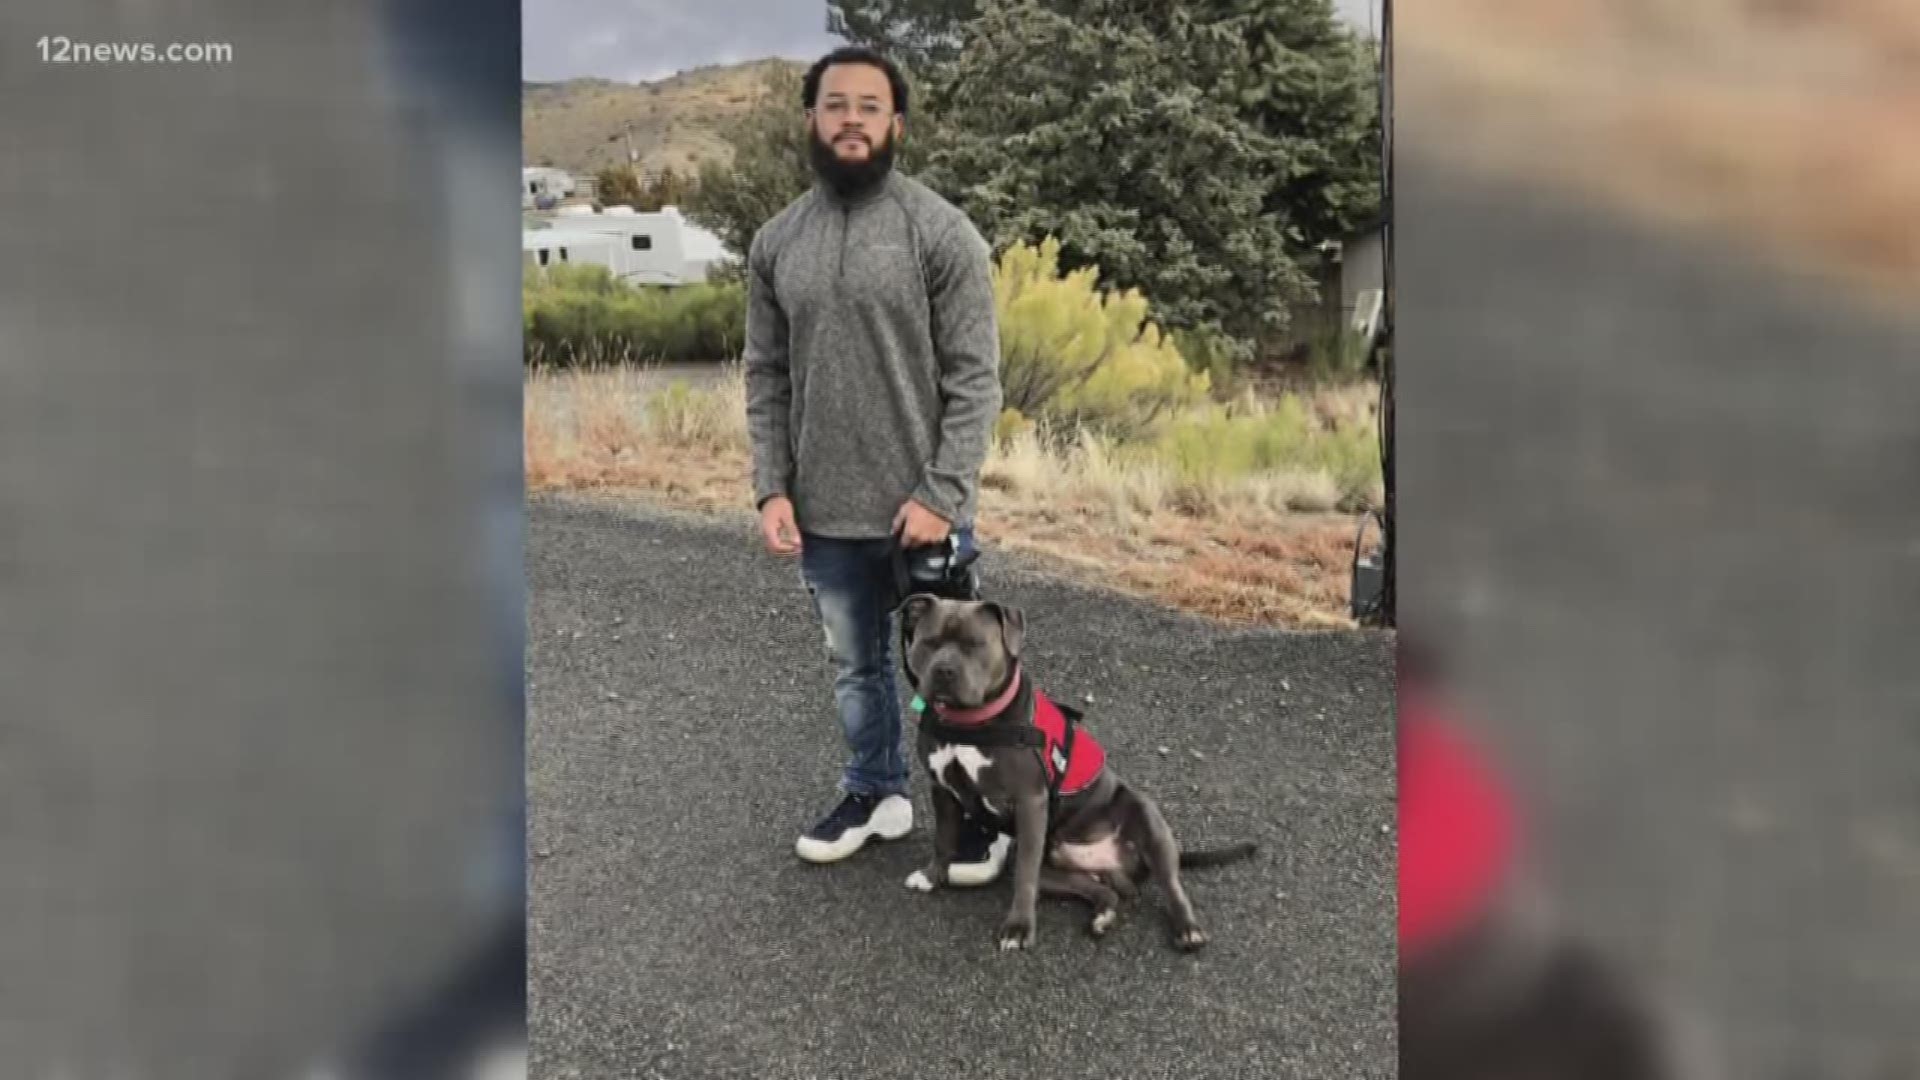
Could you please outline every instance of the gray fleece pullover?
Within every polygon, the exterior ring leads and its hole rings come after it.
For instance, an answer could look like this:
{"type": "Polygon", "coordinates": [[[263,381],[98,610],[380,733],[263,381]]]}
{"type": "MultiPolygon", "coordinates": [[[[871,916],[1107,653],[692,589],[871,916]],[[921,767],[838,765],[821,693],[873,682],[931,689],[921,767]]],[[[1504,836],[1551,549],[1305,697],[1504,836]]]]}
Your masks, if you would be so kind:
{"type": "Polygon", "coordinates": [[[886,538],[898,509],[911,497],[956,525],[973,524],[978,482],[1002,399],[990,248],[964,214],[927,187],[895,171],[870,193],[846,202],[821,185],[783,210],[756,234],[748,255],[749,298],[744,353],[756,506],[777,494],[790,497],[802,532],[833,538],[886,538]]]}

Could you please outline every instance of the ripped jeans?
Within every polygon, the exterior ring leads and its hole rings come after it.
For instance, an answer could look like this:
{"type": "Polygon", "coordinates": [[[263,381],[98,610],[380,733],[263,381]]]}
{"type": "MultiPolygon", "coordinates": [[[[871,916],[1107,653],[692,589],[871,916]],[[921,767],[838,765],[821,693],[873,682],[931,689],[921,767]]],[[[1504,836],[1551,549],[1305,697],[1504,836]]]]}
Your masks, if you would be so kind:
{"type": "MultiPolygon", "coordinates": [[[[896,603],[890,540],[850,540],[804,535],[800,571],[826,639],[827,652],[834,671],[833,691],[849,756],[838,788],[847,794],[884,796],[909,795],[909,768],[894,645],[898,635],[893,614],[896,603]]],[[[956,527],[953,531],[963,551],[972,551],[974,539],[971,527],[956,527]]]]}

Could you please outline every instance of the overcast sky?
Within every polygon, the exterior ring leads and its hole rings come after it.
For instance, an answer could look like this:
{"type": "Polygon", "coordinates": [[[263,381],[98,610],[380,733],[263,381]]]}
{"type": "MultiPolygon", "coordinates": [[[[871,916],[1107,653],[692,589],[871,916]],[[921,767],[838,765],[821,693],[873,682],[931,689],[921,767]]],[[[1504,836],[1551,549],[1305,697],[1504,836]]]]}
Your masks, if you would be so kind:
{"type": "MultiPolygon", "coordinates": [[[[591,76],[627,81],[647,81],[708,64],[737,62],[771,56],[812,59],[841,43],[824,31],[826,4],[812,0],[523,0],[523,72],[526,80],[549,81],[591,76]]],[[[1370,10],[1377,25],[1379,0],[1335,0],[1342,14],[1361,28],[1368,27],[1370,10]]]]}

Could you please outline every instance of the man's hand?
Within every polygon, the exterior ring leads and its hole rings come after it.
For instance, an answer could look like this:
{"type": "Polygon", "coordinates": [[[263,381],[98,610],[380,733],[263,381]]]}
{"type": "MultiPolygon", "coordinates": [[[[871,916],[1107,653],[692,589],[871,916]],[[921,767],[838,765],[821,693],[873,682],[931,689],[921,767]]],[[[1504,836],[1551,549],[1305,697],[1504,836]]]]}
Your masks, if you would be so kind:
{"type": "Polygon", "coordinates": [[[896,515],[893,524],[894,532],[901,537],[901,546],[908,548],[945,541],[951,532],[951,523],[947,520],[916,501],[909,499],[896,515]]]}
{"type": "Polygon", "coordinates": [[[760,520],[761,534],[767,550],[774,555],[784,557],[799,554],[801,550],[801,537],[795,521],[793,505],[786,496],[773,496],[761,506],[760,520]]]}

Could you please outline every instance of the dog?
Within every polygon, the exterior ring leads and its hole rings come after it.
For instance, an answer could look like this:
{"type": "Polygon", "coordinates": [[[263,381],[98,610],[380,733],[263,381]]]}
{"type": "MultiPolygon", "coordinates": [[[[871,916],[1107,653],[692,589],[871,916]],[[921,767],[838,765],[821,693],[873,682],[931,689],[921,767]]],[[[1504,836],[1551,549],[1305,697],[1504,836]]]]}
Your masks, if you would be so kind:
{"type": "Polygon", "coordinates": [[[1191,953],[1209,941],[1181,882],[1180,869],[1229,863],[1253,855],[1257,846],[1245,842],[1221,850],[1183,852],[1157,804],[1110,769],[1097,742],[1072,728],[1073,711],[1060,709],[1035,688],[1020,664],[1026,624],[1020,609],[994,601],[959,601],[920,592],[900,604],[905,674],[923,708],[915,755],[931,780],[935,824],[931,862],[907,878],[907,887],[926,893],[945,886],[963,814],[978,816],[1014,836],[1013,898],[997,937],[1001,950],[1027,949],[1035,942],[1037,896],[1083,900],[1093,909],[1088,932],[1100,938],[1114,925],[1120,900],[1136,897],[1139,882],[1150,873],[1165,896],[1175,947],[1191,953]]]}

